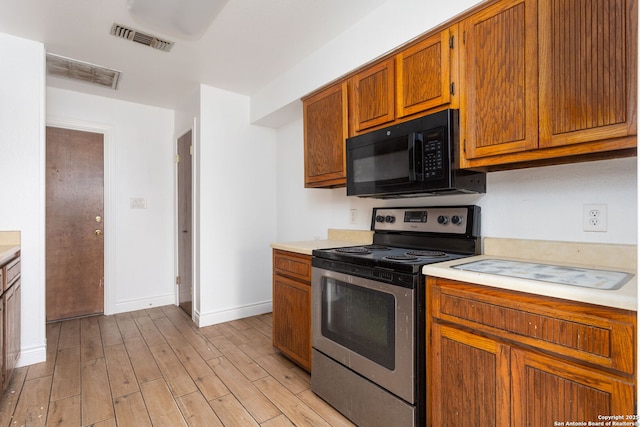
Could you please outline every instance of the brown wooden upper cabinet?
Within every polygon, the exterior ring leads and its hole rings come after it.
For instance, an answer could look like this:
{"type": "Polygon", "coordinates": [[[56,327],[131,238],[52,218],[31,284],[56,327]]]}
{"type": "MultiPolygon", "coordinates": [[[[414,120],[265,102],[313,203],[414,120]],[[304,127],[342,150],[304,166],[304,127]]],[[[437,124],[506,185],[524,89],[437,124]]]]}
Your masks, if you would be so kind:
{"type": "Polygon", "coordinates": [[[457,42],[454,35],[457,31],[457,26],[448,29],[435,34],[403,50],[395,56],[397,78],[396,79],[396,105],[397,117],[401,118],[425,111],[442,105],[451,103],[454,93],[454,73],[457,62],[454,57],[454,43],[457,42]]]}
{"type": "Polygon", "coordinates": [[[345,81],[329,87],[303,100],[304,134],[305,187],[333,187],[346,185],[345,152],[345,146],[348,129],[347,102],[347,82],[345,81]]]}
{"type": "Polygon", "coordinates": [[[350,91],[349,117],[351,126],[350,131],[351,136],[366,132],[380,126],[402,121],[409,117],[443,105],[450,104],[454,99],[454,75],[458,65],[454,55],[454,35],[457,31],[457,25],[420,40],[404,48],[395,54],[358,72],[349,79],[350,91]]]}
{"type": "Polygon", "coordinates": [[[569,0],[540,0],[538,7],[539,14],[540,96],[540,147],[552,147],[604,139],[624,137],[637,134],[637,19],[638,13],[636,0],[607,0],[574,2],[569,0]]]}
{"type": "Polygon", "coordinates": [[[369,67],[355,74],[349,81],[350,93],[350,100],[349,113],[353,129],[351,134],[356,134],[373,127],[391,122],[395,119],[395,64],[394,59],[390,58],[369,67]]]}
{"type": "Polygon", "coordinates": [[[635,155],[637,143],[637,0],[495,0],[480,5],[457,20],[404,46],[375,62],[355,71],[338,82],[304,99],[305,155],[305,187],[333,187],[346,185],[345,156],[346,138],[396,123],[409,120],[445,107],[460,109],[461,168],[496,170],[635,155]]]}
{"type": "Polygon", "coordinates": [[[636,148],[637,52],[637,0],[607,0],[584,2],[565,0],[504,0],[496,3],[464,20],[460,25],[463,42],[460,67],[463,78],[460,98],[461,118],[461,138],[465,154],[461,162],[461,167],[481,167],[544,160],[606,152],[613,158],[618,150],[636,148]]]}

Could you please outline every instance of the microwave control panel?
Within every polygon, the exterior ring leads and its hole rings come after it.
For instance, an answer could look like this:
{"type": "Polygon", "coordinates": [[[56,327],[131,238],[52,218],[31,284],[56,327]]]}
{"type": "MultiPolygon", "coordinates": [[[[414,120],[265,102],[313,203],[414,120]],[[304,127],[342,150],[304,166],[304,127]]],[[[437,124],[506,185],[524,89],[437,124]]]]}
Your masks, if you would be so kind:
{"type": "Polygon", "coordinates": [[[446,143],[445,130],[444,128],[438,128],[433,130],[423,132],[423,180],[439,179],[444,176],[449,156],[445,148],[447,147],[446,143]]]}

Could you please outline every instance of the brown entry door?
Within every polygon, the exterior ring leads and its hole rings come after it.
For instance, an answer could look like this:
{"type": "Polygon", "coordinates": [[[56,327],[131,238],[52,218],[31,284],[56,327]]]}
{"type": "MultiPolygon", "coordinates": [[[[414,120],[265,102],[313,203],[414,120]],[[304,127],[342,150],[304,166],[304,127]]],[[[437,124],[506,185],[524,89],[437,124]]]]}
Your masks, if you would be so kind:
{"type": "Polygon", "coordinates": [[[177,143],[178,163],[178,181],[177,185],[178,191],[178,283],[179,305],[182,309],[190,315],[192,314],[192,241],[193,237],[192,230],[192,157],[191,153],[192,141],[192,131],[189,131],[178,139],[177,143]]]}
{"type": "Polygon", "coordinates": [[[46,320],[50,321],[102,313],[104,309],[104,236],[103,204],[104,190],[104,149],[103,134],[51,127],[47,127],[46,138],[46,320]]]}

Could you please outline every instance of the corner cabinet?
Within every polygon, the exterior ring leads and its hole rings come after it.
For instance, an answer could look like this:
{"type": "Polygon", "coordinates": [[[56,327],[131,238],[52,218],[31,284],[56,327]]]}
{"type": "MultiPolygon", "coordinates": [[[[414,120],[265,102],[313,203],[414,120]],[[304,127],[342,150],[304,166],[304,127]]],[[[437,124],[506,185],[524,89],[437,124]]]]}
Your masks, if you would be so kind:
{"type": "Polygon", "coordinates": [[[634,415],[637,390],[636,363],[636,312],[616,309],[429,277],[427,281],[428,333],[427,400],[430,425],[460,425],[461,419],[472,420],[474,425],[493,426],[529,425],[544,426],[566,421],[597,422],[599,415],[634,415]]]}
{"type": "Polygon", "coordinates": [[[273,316],[273,346],[285,355],[307,371],[311,371],[311,256],[307,255],[273,249],[273,316]]]}
{"type": "Polygon", "coordinates": [[[305,188],[324,187],[337,187],[346,185],[346,158],[345,145],[348,132],[347,99],[347,83],[343,82],[334,85],[303,100],[304,132],[304,162],[305,188]]]}
{"type": "Polygon", "coordinates": [[[462,167],[481,167],[548,160],[600,154],[600,158],[628,155],[636,147],[637,59],[637,0],[603,0],[595,2],[577,2],[570,0],[506,0],[497,2],[461,22],[462,41],[461,72],[464,77],[461,90],[461,137],[463,152],[462,167]]]}

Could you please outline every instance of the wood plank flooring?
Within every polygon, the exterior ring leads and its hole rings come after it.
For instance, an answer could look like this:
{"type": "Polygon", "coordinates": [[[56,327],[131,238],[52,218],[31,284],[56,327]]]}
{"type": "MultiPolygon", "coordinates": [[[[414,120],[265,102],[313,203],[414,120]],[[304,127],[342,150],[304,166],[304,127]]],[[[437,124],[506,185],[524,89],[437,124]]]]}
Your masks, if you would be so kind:
{"type": "Polygon", "coordinates": [[[0,427],[27,426],[136,426],[207,426],[252,426],[273,427],[296,426],[354,426],[349,421],[310,391],[310,375],[273,349],[271,341],[271,313],[198,329],[177,306],[167,306],[110,316],[97,316],[47,324],[47,362],[16,369],[12,381],[0,400],[0,427]]]}

